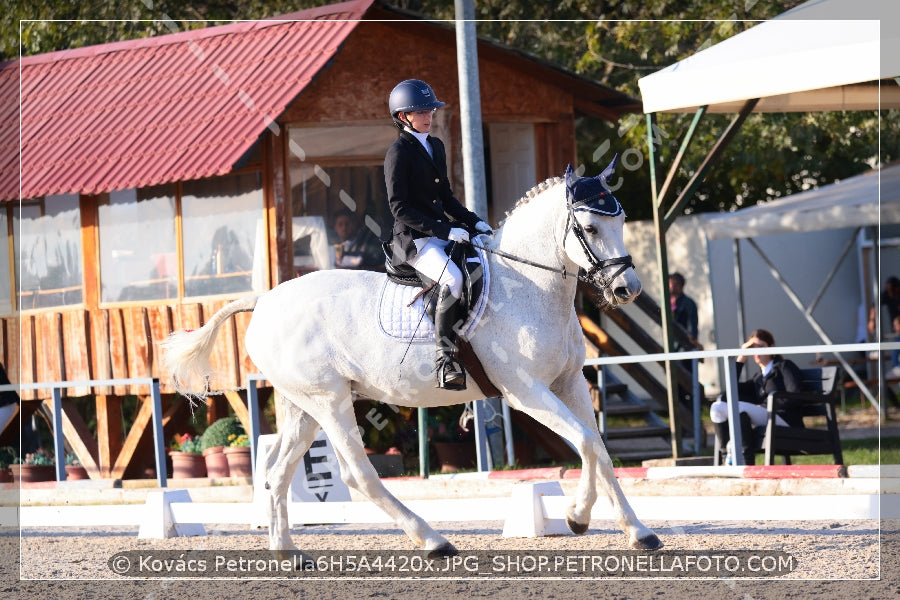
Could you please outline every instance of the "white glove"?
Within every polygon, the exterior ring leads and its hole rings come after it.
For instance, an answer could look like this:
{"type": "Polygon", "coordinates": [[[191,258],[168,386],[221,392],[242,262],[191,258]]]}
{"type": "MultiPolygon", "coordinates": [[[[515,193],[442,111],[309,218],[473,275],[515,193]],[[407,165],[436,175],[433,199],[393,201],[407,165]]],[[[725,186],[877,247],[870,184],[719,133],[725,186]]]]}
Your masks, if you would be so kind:
{"type": "Polygon", "coordinates": [[[448,240],[455,242],[469,242],[469,236],[468,232],[464,229],[460,228],[452,228],[448,235],[448,240]]]}
{"type": "Polygon", "coordinates": [[[490,234],[493,234],[493,230],[490,225],[483,221],[479,221],[475,226],[475,228],[478,232],[490,234]]]}

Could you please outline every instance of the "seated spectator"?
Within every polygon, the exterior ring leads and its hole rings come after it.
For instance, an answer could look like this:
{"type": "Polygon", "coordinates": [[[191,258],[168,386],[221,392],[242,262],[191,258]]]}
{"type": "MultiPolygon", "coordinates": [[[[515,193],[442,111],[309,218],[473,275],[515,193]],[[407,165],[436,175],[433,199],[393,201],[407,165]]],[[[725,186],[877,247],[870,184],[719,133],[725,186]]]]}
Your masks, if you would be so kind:
{"type": "Polygon", "coordinates": [[[335,244],[336,254],[336,266],[346,268],[369,268],[383,265],[385,257],[380,241],[374,232],[367,226],[359,227],[355,213],[347,209],[343,209],[334,216],[333,225],[334,237],[330,241],[335,244]]]}
{"type": "MultiPolygon", "coordinates": [[[[744,463],[748,465],[755,465],[755,453],[761,442],[756,436],[754,428],[766,425],[768,416],[766,405],[768,395],[772,392],[779,391],[797,392],[802,391],[802,374],[796,364],[780,355],[762,354],[752,356],[761,372],[748,381],[740,382],[738,386],[741,437],[744,463]]],[[[730,438],[728,419],[728,409],[724,397],[720,396],[710,409],[710,417],[720,444],[721,453],[726,456],[730,438]]],[[[775,340],[771,333],[763,329],[758,329],[752,332],[741,348],[766,348],[775,346],[775,340]]],[[[803,427],[802,414],[789,408],[776,414],[776,424],[780,426],[803,427]]],[[[736,360],[737,377],[740,378],[747,356],[738,356],[736,360]]],[[[720,464],[727,464],[727,457],[722,455],[720,464]]]]}

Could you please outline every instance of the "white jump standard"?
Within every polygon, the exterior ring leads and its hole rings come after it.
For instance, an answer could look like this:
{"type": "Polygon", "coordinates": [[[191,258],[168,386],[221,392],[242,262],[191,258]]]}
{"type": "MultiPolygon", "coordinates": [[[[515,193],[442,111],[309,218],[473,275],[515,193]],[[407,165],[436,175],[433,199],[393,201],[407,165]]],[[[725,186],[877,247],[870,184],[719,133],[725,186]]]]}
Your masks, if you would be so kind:
{"type": "MultiPolygon", "coordinates": [[[[166,366],[180,392],[198,398],[209,396],[210,356],[218,328],[235,312],[254,312],[244,340],[250,358],[284,399],[284,420],[266,464],[267,484],[271,493],[270,549],[292,551],[286,496],[293,472],[321,427],[333,445],[344,481],[375,503],[418,545],[437,557],[457,554],[453,545],[386,490],[367,458],[352,407],[353,393],[396,405],[429,407],[463,403],[484,397],[475,385],[461,392],[434,388],[434,343],[410,343],[389,337],[378,327],[379,297],[385,275],[375,272],[331,270],[316,272],[285,282],[263,295],[242,298],[222,308],[199,330],[174,332],[166,343],[166,366]]],[[[615,167],[615,160],[596,178],[578,178],[569,167],[565,179],[554,178],[535,187],[518,204],[492,238],[481,236],[474,241],[485,248],[491,274],[488,301],[479,325],[466,336],[488,376],[510,407],[524,412],[564,437],[578,450],[583,466],[572,505],[565,514],[568,527],[577,534],[587,531],[599,484],[609,499],[618,524],[634,549],[656,549],[662,546],[659,538],[636,518],[615,476],[613,466],[597,428],[587,384],[582,372],[586,352],[574,305],[579,268],[587,273],[579,276],[601,289],[604,301],[613,306],[630,303],[642,290],[623,242],[624,211],[605,183],[615,167]]]]}

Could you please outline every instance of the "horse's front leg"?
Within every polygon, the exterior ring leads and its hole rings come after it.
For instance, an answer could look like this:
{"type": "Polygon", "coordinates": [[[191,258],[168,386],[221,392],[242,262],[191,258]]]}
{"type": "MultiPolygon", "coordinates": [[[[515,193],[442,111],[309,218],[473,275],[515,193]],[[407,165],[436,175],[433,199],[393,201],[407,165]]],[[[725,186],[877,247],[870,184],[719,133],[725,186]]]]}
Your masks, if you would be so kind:
{"type": "Polygon", "coordinates": [[[581,370],[565,380],[559,387],[560,396],[566,399],[564,402],[578,421],[597,434],[597,458],[595,463],[584,462],[580,484],[594,485],[586,482],[585,473],[599,473],[599,484],[612,505],[618,526],[627,534],[631,548],[650,550],[662,547],[662,543],[653,531],[645,526],[634,513],[615,475],[613,464],[600,435],[594,415],[589,389],[581,370]],[[591,467],[596,464],[596,469],[591,467]]]}
{"type": "Polygon", "coordinates": [[[567,524],[574,533],[580,534],[586,531],[589,524],[591,510],[597,498],[596,481],[597,471],[589,466],[596,464],[602,449],[602,441],[596,428],[591,428],[575,416],[569,408],[547,386],[535,381],[525,381],[526,386],[517,391],[510,390],[504,395],[511,406],[526,413],[571,443],[579,454],[584,467],[582,471],[576,491],[574,503],[567,513],[567,524]]]}

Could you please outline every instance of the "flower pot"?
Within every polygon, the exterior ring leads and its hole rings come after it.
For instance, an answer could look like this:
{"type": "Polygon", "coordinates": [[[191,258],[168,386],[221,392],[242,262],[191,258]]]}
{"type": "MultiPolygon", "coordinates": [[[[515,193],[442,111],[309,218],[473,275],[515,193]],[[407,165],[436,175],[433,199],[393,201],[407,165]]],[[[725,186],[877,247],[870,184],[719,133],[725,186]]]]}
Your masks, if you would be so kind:
{"type": "Polygon", "coordinates": [[[176,451],[171,451],[170,454],[172,461],[172,478],[197,478],[206,476],[206,466],[204,458],[201,454],[176,451]]]}
{"type": "Polygon", "coordinates": [[[51,465],[37,465],[15,464],[10,466],[14,480],[19,483],[28,483],[44,481],[51,481],[55,480],[55,467],[51,465]]]}
{"type": "Polygon", "coordinates": [[[67,480],[82,480],[89,479],[88,473],[85,467],[80,465],[65,465],[66,477],[67,480]]]}
{"type": "Polygon", "coordinates": [[[467,469],[474,469],[476,466],[476,452],[474,442],[432,442],[438,461],[441,466],[441,472],[446,473],[452,473],[467,469]]]}
{"type": "Polygon", "coordinates": [[[250,447],[226,447],[223,451],[226,457],[230,474],[233,477],[251,477],[252,473],[250,447]]]}
{"type": "Polygon", "coordinates": [[[222,445],[205,449],[202,454],[205,460],[207,476],[213,478],[227,478],[230,473],[227,459],[223,451],[222,445]]]}
{"type": "Polygon", "coordinates": [[[11,470],[8,468],[0,469],[0,483],[4,483],[13,482],[13,476],[11,470]]]}

